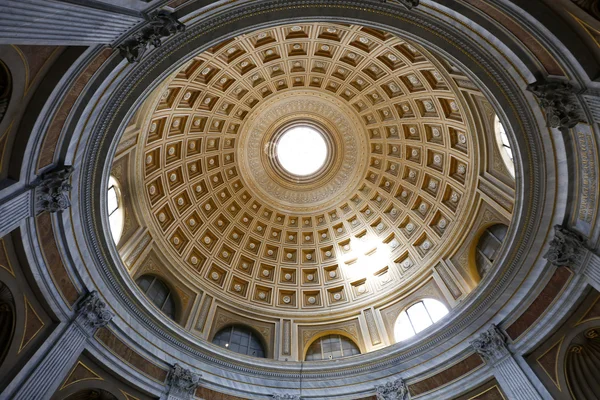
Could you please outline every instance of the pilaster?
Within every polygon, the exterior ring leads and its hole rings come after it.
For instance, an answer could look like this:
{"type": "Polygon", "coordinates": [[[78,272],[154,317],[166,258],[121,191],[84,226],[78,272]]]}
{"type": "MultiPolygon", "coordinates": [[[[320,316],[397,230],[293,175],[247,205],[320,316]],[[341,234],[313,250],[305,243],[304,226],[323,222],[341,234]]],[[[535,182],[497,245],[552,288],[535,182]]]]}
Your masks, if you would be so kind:
{"type": "Polygon", "coordinates": [[[88,339],[92,338],[97,329],[107,325],[114,316],[107,309],[105,304],[99,297],[97,292],[93,291],[79,301],[74,318],[69,322],[64,332],[41,359],[24,381],[18,388],[11,398],[15,400],[43,399],[49,398],[69,371],[75,358],[77,358],[83,350],[88,339]]]}
{"type": "Polygon", "coordinates": [[[492,325],[488,330],[480,334],[478,338],[471,342],[471,345],[475,350],[493,370],[495,376],[503,390],[507,394],[508,398],[515,400],[534,400],[542,398],[519,365],[508,348],[505,336],[496,325],[492,325]]]}

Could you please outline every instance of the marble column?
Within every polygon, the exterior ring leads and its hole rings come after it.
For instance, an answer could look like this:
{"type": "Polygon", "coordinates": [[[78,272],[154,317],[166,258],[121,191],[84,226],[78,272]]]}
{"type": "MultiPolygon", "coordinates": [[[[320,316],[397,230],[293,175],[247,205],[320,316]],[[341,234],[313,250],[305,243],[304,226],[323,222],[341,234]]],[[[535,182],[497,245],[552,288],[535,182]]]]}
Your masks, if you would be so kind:
{"type": "Polygon", "coordinates": [[[71,188],[70,181],[70,177],[73,171],[72,166],[60,166],[50,171],[45,173],[28,188],[6,199],[0,199],[0,231],[0,237],[4,236],[19,226],[22,221],[28,217],[31,217],[45,211],[55,213],[67,209],[70,205],[69,193],[71,188]]]}
{"type": "Polygon", "coordinates": [[[376,386],[376,400],[410,400],[410,395],[408,387],[406,383],[402,378],[398,378],[398,379],[388,382],[384,385],[376,386]]]}
{"type": "Polygon", "coordinates": [[[509,350],[507,345],[505,336],[496,325],[492,325],[488,330],[480,334],[478,338],[471,342],[471,345],[475,350],[493,370],[494,374],[502,389],[511,400],[541,400],[542,398],[519,365],[509,350]]]}
{"type": "Polygon", "coordinates": [[[567,267],[577,274],[583,275],[591,286],[600,292],[600,257],[588,248],[584,237],[578,233],[562,226],[556,225],[554,238],[550,241],[550,248],[544,256],[548,261],[557,267],[563,266],[567,267]]]}
{"type": "Polygon", "coordinates": [[[145,21],[142,14],[136,11],[109,5],[102,7],[97,3],[84,4],[57,0],[3,0],[0,4],[0,44],[47,45],[79,45],[112,44],[139,24],[145,21]]]}
{"type": "Polygon", "coordinates": [[[201,375],[192,372],[188,369],[183,368],[179,364],[175,364],[171,369],[167,378],[167,393],[160,399],[167,400],[192,400],[200,383],[201,375]]]}
{"type": "Polygon", "coordinates": [[[92,338],[97,329],[107,325],[113,316],[107,309],[105,304],[99,297],[97,292],[93,291],[80,300],[76,309],[76,314],[60,337],[48,350],[28,376],[11,397],[14,400],[49,399],[57,387],[64,379],[72,366],[72,362],[83,350],[88,339],[92,338]]]}

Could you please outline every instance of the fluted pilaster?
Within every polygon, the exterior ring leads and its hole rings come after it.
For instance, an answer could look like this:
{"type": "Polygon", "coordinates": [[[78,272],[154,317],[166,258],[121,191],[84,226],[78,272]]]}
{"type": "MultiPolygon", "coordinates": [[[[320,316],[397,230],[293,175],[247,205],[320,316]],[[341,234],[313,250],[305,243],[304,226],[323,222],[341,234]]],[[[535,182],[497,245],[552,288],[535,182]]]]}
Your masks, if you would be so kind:
{"type": "Polygon", "coordinates": [[[15,400],[45,399],[49,397],[64,378],[71,367],[74,360],[83,351],[86,341],[93,336],[97,329],[108,324],[113,315],[106,309],[106,305],[99,297],[95,291],[85,296],[78,304],[76,315],[59,339],[54,343],[43,357],[11,398],[15,400]]]}
{"type": "Polygon", "coordinates": [[[514,358],[507,345],[505,336],[496,325],[492,325],[488,330],[480,334],[478,338],[471,342],[472,347],[477,351],[487,364],[492,367],[495,376],[503,390],[511,400],[541,400],[542,398],[514,358]]]}

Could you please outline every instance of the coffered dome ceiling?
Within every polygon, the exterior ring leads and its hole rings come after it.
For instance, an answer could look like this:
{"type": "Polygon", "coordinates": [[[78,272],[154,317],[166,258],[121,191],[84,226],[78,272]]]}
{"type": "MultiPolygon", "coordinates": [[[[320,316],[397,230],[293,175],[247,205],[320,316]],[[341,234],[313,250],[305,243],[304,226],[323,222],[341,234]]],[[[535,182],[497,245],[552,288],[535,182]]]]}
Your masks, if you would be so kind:
{"type": "Polygon", "coordinates": [[[278,316],[296,312],[326,318],[331,309],[351,310],[379,301],[391,301],[430,276],[433,265],[453,254],[470,230],[475,208],[475,180],[479,169],[483,135],[475,133],[473,108],[456,83],[456,75],[469,92],[481,95],[470,82],[451,65],[414,44],[388,33],[358,26],[314,23],[276,27],[251,33],[220,44],[193,58],[156,91],[137,115],[143,127],[137,140],[135,161],[130,162],[130,198],[142,225],[147,227],[162,267],[199,292],[208,293],[238,308],[278,316]],[[276,150],[282,135],[295,126],[312,127],[327,146],[324,165],[311,175],[295,175],[284,168],[276,150]]]}

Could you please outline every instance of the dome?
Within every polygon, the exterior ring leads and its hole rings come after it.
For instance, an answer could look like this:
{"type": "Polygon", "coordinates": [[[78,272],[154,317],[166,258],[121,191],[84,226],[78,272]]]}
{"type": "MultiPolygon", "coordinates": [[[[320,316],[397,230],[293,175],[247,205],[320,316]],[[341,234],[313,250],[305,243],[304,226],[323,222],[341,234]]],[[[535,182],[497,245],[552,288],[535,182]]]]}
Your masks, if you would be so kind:
{"type": "Polygon", "coordinates": [[[88,2],[23,0],[11,9],[12,21],[1,21],[0,68],[0,321],[0,395],[16,399],[109,399],[250,400],[543,399],[595,394],[593,362],[598,334],[598,188],[597,75],[600,56],[593,32],[600,29],[595,6],[566,0],[521,4],[510,0],[442,2],[435,1],[275,0],[208,2],[196,0],[88,2]]]}

